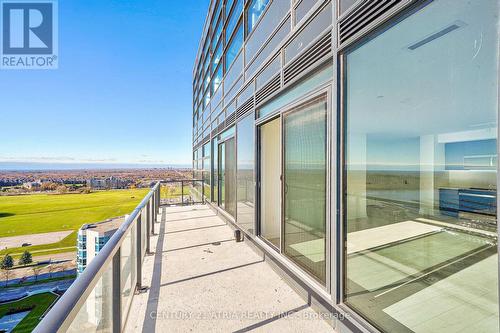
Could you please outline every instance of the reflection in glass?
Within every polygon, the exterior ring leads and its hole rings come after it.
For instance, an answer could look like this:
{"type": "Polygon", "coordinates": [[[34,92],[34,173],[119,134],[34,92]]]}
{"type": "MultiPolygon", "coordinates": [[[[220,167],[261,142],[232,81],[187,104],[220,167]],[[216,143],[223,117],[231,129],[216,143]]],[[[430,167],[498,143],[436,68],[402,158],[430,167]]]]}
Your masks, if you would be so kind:
{"type": "Polygon", "coordinates": [[[220,64],[222,56],[222,43],[219,43],[218,47],[215,49],[213,57],[213,64],[212,71],[215,72],[216,67],[220,64]]]}
{"type": "Polygon", "coordinates": [[[326,97],[322,97],[318,100],[312,101],[285,115],[283,124],[284,138],[284,253],[300,266],[309,272],[324,284],[326,280],[326,175],[326,117],[327,111],[326,97]]]}
{"type": "Polygon", "coordinates": [[[84,331],[87,332],[111,333],[113,330],[112,316],[113,311],[112,278],[112,268],[110,263],[97,283],[83,304],[76,317],[72,320],[70,325],[66,332],[71,333],[75,333],[84,331]]]}
{"type": "Polygon", "coordinates": [[[136,236],[136,223],[133,223],[132,226],[127,233],[120,248],[120,258],[121,270],[120,274],[121,282],[121,294],[122,316],[122,320],[125,320],[131,304],[136,282],[136,241],[135,243],[136,236]]]}
{"type": "Polygon", "coordinates": [[[243,29],[241,24],[240,24],[228,48],[226,52],[226,70],[228,70],[238,54],[242,46],[243,42],[243,29]]]}
{"type": "Polygon", "coordinates": [[[254,170],[254,113],[238,122],[237,129],[237,218],[237,222],[242,228],[250,233],[255,234],[254,217],[255,193],[254,170]]]}
{"type": "Polygon", "coordinates": [[[281,184],[280,177],[281,173],[280,166],[280,119],[278,118],[265,124],[260,127],[260,141],[259,145],[260,149],[260,235],[266,240],[279,249],[280,247],[281,219],[280,215],[281,197],[281,184]]]}
{"type": "Polygon", "coordinates": [[[345,302],[385,332],[499,332],[497,230],[497,74],[498,64],[497,1],[436,0],[346,55],[346,95],[345,166],[346,259],[345,302]]]}
{"type": "Polygon", "coordinates": [[[218,139],[214,138],[212,142],[213,152],[213,167],[212,180],[213,178],[212,185],[212,202],[217,202],[219,197],[218,194],[219,175],[218,174],[218,161],[219,163],[218,154],[218,139]]]}
{"type": "Polygon", "coordinates": [[[210,176],[211,162],[211,158],[210,149],[211,151],[210,143],[208,143],[203,146],[203,157],[204,155],[203,164],[203,185],[204,187],[203,192],[204,196],[208,199],[210,199],[210,195],[211,181],[210,176]]]}
{"type": "Polygon", "coordinates": [[[222,82],[223,75],[222,71],[223,67],[221,64],[214,73],[214,77],[212,82],[213,86],[212,92],[213,90],[214,94],[218,89],[222,82]]]}
{"type": "Polygon", "coordinates": [[[231,16],[228,21],[225,31],[226,31],[226,44],[227,44],[241,15],[243,11],[243,2],[242,0],[238,0],[233,10],[230,15],[232,15],[231,16]]]}
{"type": "Polygon", "coordinates": [[[269,0],[253,0],[249,6],[248,8],[247,21],[247,34],[250,34],[253,29],[257,23],[260,17],[264,11],[266,7],[269,2],[269,0]]]}
{"type": "Polygon", "coordinates": [[[236,188],[235,184],[236,176],[236,168],[235,139],[232,137],[219,144],[219,170],[219,206],[225,210],[228,213],[234,217],[236,216],[236,188]]]}

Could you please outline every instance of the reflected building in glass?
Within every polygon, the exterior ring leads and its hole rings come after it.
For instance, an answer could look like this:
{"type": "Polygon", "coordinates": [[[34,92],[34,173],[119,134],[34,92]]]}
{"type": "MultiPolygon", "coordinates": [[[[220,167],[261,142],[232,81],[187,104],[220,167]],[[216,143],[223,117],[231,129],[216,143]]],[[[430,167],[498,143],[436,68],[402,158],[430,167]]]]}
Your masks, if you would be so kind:
{"type": "Polygon", "coordinates": [[[193,156],[194,178],[205,181],[200,195],[236,229],[241,229],[246,237],[299,292],[338,330],[361,332],[499,332],[499,276],[497,207],[499,15],[499,1],[436,0],[432,1],[211,0],[193,72],[193,156]]]}

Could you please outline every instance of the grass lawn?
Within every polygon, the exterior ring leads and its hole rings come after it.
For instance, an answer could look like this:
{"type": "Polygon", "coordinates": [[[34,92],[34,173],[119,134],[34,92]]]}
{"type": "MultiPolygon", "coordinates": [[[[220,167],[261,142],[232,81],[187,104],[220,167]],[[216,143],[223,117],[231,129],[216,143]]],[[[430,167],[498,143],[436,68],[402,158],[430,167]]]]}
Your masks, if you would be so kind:
{"type": "Polygon", "coordinates": [[[40,317],[55,300],[56,300],[57,296],[51,293],[43,293],[28,297],[18,301],[0,305],[0,318],[7,314],[8,310],[12,308],[21,308],[34,306],[33,310],[18,324],[12,332],[14,333],[19,332],[31,332],[36,327],[39,322],[40,317]]]}
{"type": "Polygon", "coordinates": [[[163,184],[160,189],[161,193],[161,198],[164,199],[170,199],[177,198],[181,197],[183,191],[185,196],[187,196],[191,193],[190,188],[186,182],[182,191],[182,187],[180,183],[172,183],[174,184],[165,185],[163,184]]]}
{"type": "MultiPolygon", "coordinates": [[[[11,253],[23,252],[25,250],[31,251],[48,250],[76,246],[76,239],[77,231],[83,224],[97,222],[110,218],[130,213],[140,202],[150,189],[134,189],[130,190],[121,190],[103,191],[86,194],[66,194],[62,195],[46,194],[11,196],[0,196],[0,238],[13,236],[69,230],[75,231],[59,242],[50,244],[8,249],[11,253]]],[[[7,251],[1,250],[0,254],[5,254],[7,251]]],[[[50,250],[42,255],[51,254],[50,250]]],[[[62,252],[71,252],[71,248],[62,252]]]]}

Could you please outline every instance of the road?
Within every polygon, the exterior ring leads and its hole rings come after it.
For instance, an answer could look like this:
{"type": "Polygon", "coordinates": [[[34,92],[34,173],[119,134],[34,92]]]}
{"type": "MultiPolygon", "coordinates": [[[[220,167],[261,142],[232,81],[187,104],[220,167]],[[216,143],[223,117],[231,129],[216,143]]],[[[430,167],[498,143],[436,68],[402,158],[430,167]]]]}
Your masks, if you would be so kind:
{"type": "MultiPolygon", "coordinates": [[[[74,279],[65,279],[67,280],[54,281],[27,286],[17,287],[11,287],[3,289],[0,289],[0,303],[24,297],[29,294],[41,292],[50,291],[56,289],[63,291],[67,290],[72,283],[73,283],[74,279]]],[[[52,277],[61,276],[66,276],[75,274],[75,270],[71,270],[69,271],[53,273],[52,277]]]]}

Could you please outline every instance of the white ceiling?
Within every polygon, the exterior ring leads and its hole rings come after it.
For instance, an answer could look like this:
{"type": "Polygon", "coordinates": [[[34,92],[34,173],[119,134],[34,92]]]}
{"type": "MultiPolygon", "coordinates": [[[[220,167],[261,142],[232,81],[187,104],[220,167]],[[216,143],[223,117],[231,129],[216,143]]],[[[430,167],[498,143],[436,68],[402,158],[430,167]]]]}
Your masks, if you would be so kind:
{"type": "Polygon", "coordinates": [[[347,74],[348,132],[352,134],[367,134],[373,137],[387,138],[406,137],[467,131],[496,127],[497,115],[497,52],[498,48],[497,23],[497,1],[481,0],[437,0],[349,54],[347,60],[347,74]],[[463,26],[412,51],[407,47],[458,21],[463,26]]]}

